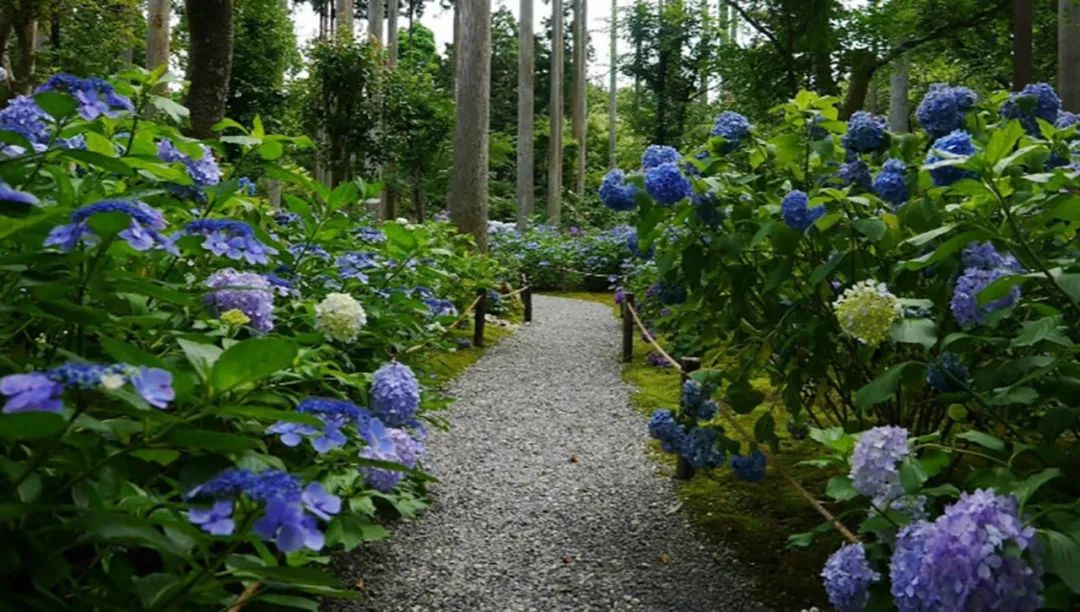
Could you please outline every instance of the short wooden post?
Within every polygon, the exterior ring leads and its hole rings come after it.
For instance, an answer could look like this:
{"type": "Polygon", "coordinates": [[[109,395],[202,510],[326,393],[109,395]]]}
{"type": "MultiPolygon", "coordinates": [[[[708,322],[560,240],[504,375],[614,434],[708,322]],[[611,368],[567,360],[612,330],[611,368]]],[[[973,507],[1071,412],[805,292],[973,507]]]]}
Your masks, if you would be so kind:
{"type": "Polygon", "coordinates": [[[522,297],[524,309],[524,321],[528,323],[532,322],[533,316],[532,291],[530,286],[526,285],[522,292],[522,297]]]}
{"type": "MultiPolygon", "coordinates": [[[[680,359],[681,373],[681,382],[685,383],[689,378],[690,373],[700,369],[701,365],[701,358],[691,357],[684,357],[680,359]]],[[[677,458],[675,478],[679,480],[689,480],[694,476],[695,470],[686,458],[680,454],[677,458]]],[[[685,408],[681,403],[681,386],[680,388],[680,404],[681,408],[685,408]]]]}
{"type": "Polygon", "coordinates": [[[487,292],[486,288],[478,291],[479,297],[475,308],[474,331],[473,345],[481,349],[484,345],[484,328],[486,320],[487,292]]]}
{"type": "Polygon", "coordinates": [[[623,302],[621,306],[623,341],[622,343],[623,363],[631,363],[633,359],[633,347],[634,321],[630,309],[634,303],[634,296],[632,292],[625,292],[623,302]]]}

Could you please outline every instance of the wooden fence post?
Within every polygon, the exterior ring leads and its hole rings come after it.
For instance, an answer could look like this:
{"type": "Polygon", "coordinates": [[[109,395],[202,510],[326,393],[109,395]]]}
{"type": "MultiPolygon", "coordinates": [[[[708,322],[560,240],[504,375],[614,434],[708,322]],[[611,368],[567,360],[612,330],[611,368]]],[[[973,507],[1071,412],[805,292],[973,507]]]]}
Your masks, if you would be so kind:
{"type": "Polygon", "coordinates": [[[479,348],[484,347],[484,328],[486,320],[487,292],[486,288],[478,290],[479,296],[475,309],[474,330],[473,346],[479,348]]]}
{"type": "Polygon", "coordinates": [[[633,359],[633,345],[634,323],[633,317],[630,310],[634,303],[634,294],[631,292],[625,292],[623,302],[621,306],[623,339],[622,346],[622,355],[624,363],[631,363],[633,359]]]}
{"type": "MultiPolygon", "coordinates": [[[[701,368],[701,362],[700,358],[692,357],[684,357],[680,359],[681,373],[681,382],[684,383],[688,380],[691,373],[701,368]]],[[[675,478],[679,480],[689,480],[694,476],[695,470],[686,458],[680,454],[677,458],[675,478]]],[[[681,402],[682,393],[680,385],[680,408],[685,409],[681,402]]]]}
{"type": "Polygon", "coordinates": [[[524,309],[524,322],[528,323],[532,322],[533,316],[532,291],[531,287],[528,283],[528,280],[523,278],[525,285],[522,293],[522,297],[524,309]]]}

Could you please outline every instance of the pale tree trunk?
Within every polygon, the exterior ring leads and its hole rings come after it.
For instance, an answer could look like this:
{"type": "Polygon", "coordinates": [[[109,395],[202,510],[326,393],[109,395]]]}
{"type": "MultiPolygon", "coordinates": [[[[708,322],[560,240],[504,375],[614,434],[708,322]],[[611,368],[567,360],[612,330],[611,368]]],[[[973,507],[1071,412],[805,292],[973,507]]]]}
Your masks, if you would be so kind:
{"type": "Polygon", "coordinates": [[[910,131],[909,122],[909,116],[910,112],[908,103],[910,63],[908,57],[904,55],[897,59],[894,63],[890,79],[889,127],[893,133],[906,133],[910,131]]]}
{"type": "Polygon", "coordinates": [[[617,0],[612,0],[611,7],[611,27],[609,43],[610,64],[609,77],[609,124],[608,128],[609,144],[609,169],[617,168],[617,86],[616,82],[617,72],[617,39],[618,33],[617,0]]]}
{"type": "MultiPolygon", "coordinates": [[[[699,68],[700,85],[702,94],[702,100],[705,104],[709,104],[709,71],[708,62],[704,62],[699,68]]],[[[700,8],[702,23],[702,32],[709,32],[711,27],[711,14],[708,0],[701,0],[700,4],[700,8]]]]}
{"type": "MultiPolygon", "coordinates": [[[[148,0],[147,9],[147,34],[146,69],[151,70],[165,65],[167,72],[170,55],[170,32],[171,0],[148,0]]],[[[155,91],[160,94],[166,92],[168,88],[166,84],[161,84],[155,91]]]]}
{"type": "Polygon", "coordinates": [[[534,44],[533,21],[533,0],[520,0],[519,50],[518,63],[518,104],[517,127],[517,195],[517,224],[519,229],[525,229],[534,209],[534,96],[534,44]]]}
{"type": "Polygon", "coordinates": [[[459,87],[459,79],[457,58],[460,54],[462,30],[461,17],[461,12],[458,5],[461,0],[453,0],[453,56],[450,58],[453,62],[452,76],[456,99],[459,87]]]}
{"type": "Polygon", "coordinates": [[[460,15],[460,47],[457,51],[457,73],[461,82],[456,101],[456,119],[453,168],[448,202],[451,219],[462,233],[472,233],[479,249],[485,252],[487,248],[488,165],[490,93],[491,19],[490,0],[458,0],[460,15]]]}
{"type": "Polygon", "coordinates": [[[1080,112],[1080,4],[1075,0],[1059,0],[1058,29],[1058,87],[1063,106],[1067,110],[1073,112],[1080,112]]]}
{"type": "Polygon", "coordinates": [[[191,135],[200,138],[212,137],[212,126],[224,118],[232,60],[233,32],[233,0],[186,0],[186,11],[190,36],[187,79],[190,83],[186,104],[190,111],[191,135]]]}
{"type": "Polygon", "coordinates": [[[573,82],[571,118],[572,134],[576,142],[575,169],[575,193],[580,197],[584,196],[586,172],[586,113],[587,109],[586,82],[587,26],[587,0],[573,0],[574,31],[573,36],[573,82]]]}
{"type": "Polygon", "coordinates": [[[369,0],[368,9],[368,34],[371,39],[381,45],[383,41],[383,37],[384,7],[383,0],[369,0]]]}
{"type": "Polygon", "coordinates": [[[1033,13],[1032,0],[1013,0],[1013,90],[1018,91],[1031,82],[1032,74],[1032,45],[1033,13]]]}
{"type": "Polygon", "coordinates": [[[558,226],[561,221],[563,122],[563,57],[564,53],[563,10],[562,0],[552,0],[552,27],[553,31],[550,78],[550,128],[547,207],[548,223],[558,226]]]}
{"type": "Polygon", "coordinates": [[[335,32],[336,36],[340,38],[347,35],[351,39],[354,35],[355,9],[353,0],[336,0],[336,6],[337,26],[335,32]]]}
{"type": "Polygon", "coordinates": [[[398,55],[398,27],[399,7],[398,0],[388,0],[387,25],[387,45],[389,64],[392,68],[397,65],[398,55]]]}
{"type": "MultiPolygon", "coordinates": [[[[717,35],[720,43],[731,42],[729,38],[729,7],[721,0],[718,7],[717,18],[717,35]]],[[[717,98],[722,101],[724,93],[723,82],[722,78],[718,76],[717,94],[717,98]]]]}
{"type": "MultiPolygon", "coordinates": [[[[387,29],[386,36],[387,60],[388,66],[392,69],[396,67],[398,55],[398,28],[397,24],[399,9],[398,0],[387,0],[387,29]]],[[[395,219],[398,215],[398,194],[393,185],[388,180],[382,197],[383,219],[395,219]]],[[[392,177],[396,175],[396,165],[391,162],[386,164],[382,172],[384,177],[392,177]]]]}

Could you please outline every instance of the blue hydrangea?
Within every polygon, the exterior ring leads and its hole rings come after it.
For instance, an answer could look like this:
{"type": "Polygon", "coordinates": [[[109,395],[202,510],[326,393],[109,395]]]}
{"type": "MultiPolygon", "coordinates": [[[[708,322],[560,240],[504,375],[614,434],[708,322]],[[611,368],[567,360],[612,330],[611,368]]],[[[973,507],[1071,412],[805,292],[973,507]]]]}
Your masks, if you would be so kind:
{"type": "Polygon", "coordinates": [[[323,424],[322,429],[309,425],[286,421],[279,421],[267,428],[266,433],[278,435],[281,442],[287,446],[294,447],[298,445],[305,439],[309,439],[316,452],[321,454],[344,445],[348,439],[341,430],[350,423],[359,423],[368,418],[367,414],[354,404],[344,400],[311,397],[304,400],[297,406],[297,412],[316,416],[323,424]]]}
{"type": "Polygon", "coordinates": [[[416,414],[420,404],[420,388],[415,376],[409,367],[398,362],[390,362],[375,372],[371,389],[371,409],[374,415],[389,427],[400,427],[414,424],[416,414]]]}
{"type": "Polygon", "coordinates": [[[282,227],[288,227],[294,225],[303,225],[302,217],[296,213],[288,211],[278,211],[273,215],[273,219],[276,224],[282,227]]]}
{"type": "Polygon", "coordinates": [[[691,430],[684,438],[681,454],[693,467],[701,469],[722,466],[726,459],[724,449],[717,444],[717,440],[721,433],[719,429],[712,427],[699,427],[691,430]]]}
{"type": "Polygon", "coordinates": [[[1011,252],[1001,253],[995,248],[991,242],[973,242],[966,247],[962,253],[962,263],[965,268],[978,268],[988,270],[1004,269],[1015,272],[1023,272],[1024,268],[1011,252]]]}
{"type": "Polygon", "coordinates": [[[18,208],[27,209],[30,207],[40,205],[39,199],[32,194],[13,189],[2,181],[0,181],[0,204],[2,204],[18,208]]]}
{"type": "Polygon", "coordinates": [[[387,239],[386,235],[380,230],[366,226],[356,227],[352,232],[353,236],[365,242],[374,243],[381,243],[386,241],[387,239]]]}
{"type": "Polygon", "coordinates": [[[687,435],[685,429],[676,420],[671,410],[656,410],[651,416],[648,425],[648,430],[651,437],[659,441],[662,450],[669,453],[681,453],[684,447],[687,435]]]}
{"type": "Polygon", "coordinates": [[[0,378],[0,394],[4,395],[6,399],[2,412],[6,414],[10,413],[31,412],[45,412],[58,413],[63,410],[62,395],[64,391],[64,386],[45,373],[33,372],[25,374],[12,374],[0,378]]]}
{"type": "MultiPolygon", "coordinates": [[[[415,467],[419,458],[424,452],[423,446],[406,432],[399,429],[387,428],[379,419],[372,419],[362,426],[361,434],[366,444],[360,454],[360,458],[378,461],[398,463],[411,469],[415,467]]],[[[360,471],[368,485],[382,492],[392,491],[405,477],[404,471],[371,466],[362,466],[360,471]]]]}
{"type": "Polygon", "coordinates": [[[824,582],[824,586],[830,602],[838,612],[861,612],[869,602],[869,587],[881,578],[880,573],[874,571],[866,557],[865,549],[858,543],[851,543],[840,548],[829,557],[821,573],[824,582]]]}
{"type": "Polygon", "coordinates": [[[1061,101],[1053,87],[1045,83],[1033,83],[1024,87],[1022,91],[1013,93],[1002,105],[999,111],[1001,116],[1006,119],[1018,119],[1027,133],[1033,136],[1039,136],[1038,118],[1053,125],[1057,120],[1061,107],[1061,101]]]}
{"type": "Polygon", "coordinates": [[[908,185],[906,178],[906,165],[899,159],[889,159],[883,164],[882,169],[874,180],[873,187],[874,191],[880,198],[893,206],[898,207],[906,203],[909,197],[908,185]]]}
{"type": "Polygon", "coordinates": [[[720,153],[728,153],[737,149],[741,142],[750,136],[751,125],[744,115],[732,111],[724,111],[716,117],[711,132],[712,136],[724,138],[725,142],[720,148],[720,153]]]}
{"type": "Polygon", "coordinates": [[[632,255],[638,258],[647,260],[653,258],[655,251],[655,244],[652,244],[647,251],[642,252],[639,247],[639,243],[636,229],[625,227],[622,231],[625,237],[625,244],[632,255]]]}
{"type": "Polygon", "coordinates": [[[726,217],[726,214],[715,191],[711,190],[704,193],[696,193],[692,195],[691,200],[694,212],[698,219],[706,226],[712,228],[718,227],[726,217]]]}
{"type": "Polygon", "coordinates": [[[690,181],[683,175],[677,163],[667,162],[650,168],[645,175],[645,188],[648,194],[658,203],[663,206],[670,206],[690,196],[692,189],[690,181]]]}
{"type": "Polygon", "coordinates": [[[642,158],[642,170],[646,171],[665,163],[673,163],[677,162],[681,159],[681,155],[674,148],[663,145],[649,145],[644,152],[642,158]]]}
{"type": "Polygon", "coordinates": [[[977,101],[977,96],[973,91],[965,87],[954,87],[947,84],[932,84],[916,111],[916,118],[927,134],[936,139],[963,128],[965,112],[974,107],[977,101]]]}
{"type": "Polygon", "coordinates": [[[625,175],[621,170],[613,169],[606,174],[599,189],[599,197],[602,203],[609,208],[616,211],[629,211],[634,209],[637,190],[636,186],[625,181],[625,175]]]}
{"type": "Polygon", "coordinates": [[[427,306],[432,317],[436,318],[449,317],[455,317],[459,314],[457,309],[453,302],[449,300],[434,298],[424,298],[422,302],[427,306]]]}
{"type": "Polygon", "coordinates": [[[745,456],[734,454],[731,460],[731,466],[736,476],[742,480],[749,482],[759,482],[764,479],[766,472],[766,458],[763,452],[759,449],[755,449],[749,455],[745,456]]]}
{"type": "Polygon", "coordinates": [[[710,398],[716,387],[709,383],[703,384],[691,379],[683,383],[681,390],[680,412],[689,418],[699,421],[711,420],[716,413],[719,406],[710,398]]]}
{"type": "Polygon", "coordinates": [[[145,251],[155,247],[173,254],[178,254],[173,241],[159,232],[167,226],[163,214],[141,201],[104,200],[81,208],[71,213],[70,218],[71,223],[54,227],[42,245],[47,246],[55,246],[65,253],[74,249],[81,243],[92,245],[99,243],[99,239],[90,227],[89,220],[93,215],[101,213],[122,213],[128,216],[131,222],[128,228],[118,233],[118,237],[126,241],[134,250],[145,251]]]}
{"type": "Polygon", "coordinates": [[[961,383],[966,383],[970,378],[970,371],[959,359],[956,355],[950,352],[944,352],[936,362],[930,364],[927,370],[926,381],[932,389],[941,393],[955,392],[961,390],[961,383]]]}
{"type": "Polygon", "coordinates": [[[80,78],[69,74],[61,73],[50,78],[38,88],[37,92],[51,91],[55,90],[67,93],[76,99],[78,105],[77,109],[80,116],[87,120],[93,120],[101,116],[112,118],[118,117],[122,111],[130,112],[135,109],[130,99],[117,93],[111,84],[99,78],[80,78]]]}
{"type": "Polygon", "coordinates": [[[206,145],[200,145],[202,156],[198,159],[194,159],[180,151],[169,139],[163,139],[158,142],[157,149],[159,158],[168,163],[180,162],[184,165],[191,180],[198,187],[207,187],[215,185],[220,182],[222,174],[210,148],[206,145]]]}
{"type": "Polygon", "coordinates": [[[882,117],[876,116],[864,111],[858,111],[852,115],[847,124],[847,131],[842,140],[843,146],[850,151],[858,153],[865,153],[877,151],[883,148],[888,143],[888,135],[886,129],[886,120],[882,117]]]}
{"type": "Polygon", "coordinates": [[[273,329],[273,302],[275,294],[273,286],[263,275],[247,272],[239,272],[231,268],[224,268],[213,273],[203,284],[212,290],[204,294],[204,302],[215,317],[231,310],[240,310],[250,319],[250,327],[261,333],[267,333],[273,329]]]}
{"type": "Polygon", "coordinates": [[[251,196],[255,196],[257,188],[256,182],[245,176],[239,178],[237,184],[238,192],[251,196]]]}
{"type": "Polygon", "coordinates": [[[335,263],[339,271],[340,276],[344,279],[354,279],[366,285],[369,281],[369,277],[364,271],[378,267],[378,262],[377,255],[373,253],[361,252],[352,251],[338,257],[335,263]]]}
{"type": "Polygon", "coordinates": [[[292,244],[286,250],[298,261],[304,258],[314,258],[323,261],[329,261],[333,257],[320,245],[311,243],[292,244]]]}
{"type": "Polygon", "coordinates": [[[825,214],[826,210],[822,204],[812,208],[808,207],[809,199],[805,192],[798,190],[793,190],[784,197],[781,203],[781,217],[787,225],[798,231],[804,231],[810,227],[825,214]]]}
{"type": "MultiPolygon", "coordinates": [[[[962,130],[956,130],[936,140],[928,152],[924,161],[925,165],[930,166],[946,160],[959,159],[963,160],[975,153],[976,149],[970,134],[962,130]]],[[[929,169],[934,184],[938,186],[945,186],[953,184],[963,178],[976,176],[973,172],[951,165],[943,165],[929,169]]]]}
{"type": "Polygon", "coordinates": [[[866,191],[870,191],[873,187],[873,178],[870,172],[869,166],[862,160],[856,159],[847,162],[840,167],[836,176],[842,186],[854,186],[866,191]]]}
{"type": "Polygon", "coordinates": [[[1033,612],[1042,606],[1042,566],[1034,528],[1026,525],[1019,515],[1016,498],[998,495],[991,488],[964,494],[932,523],[922,521],[909,525],[900,531],[890,565],[893,598],[900,612],[920,612],[928,610],[1008,610],[1022,612],[1033,612]]]}
{"type": "Polygon", "coordinates": [[[861,434],[851,458],[851,469],[849,474],[855,488],[859,493],[868,497],[891,500],[902,496],[904,492],[899,480],[899,464],[909,454],[908,433],[905,428],[893,426],[879,426],[866,431],[861,434]]]}
{"type": "Polygon", "coordinates": [[[972,267],[967,269],[960,275],[955,284],[953,296],[950,302],[950,308],[955,318],[962,326],[967,327],[985,324],[990,314],[996,311],[1011,307],[1017,303],[1021,296],[1020,286],[1013,286],[1006,295],[980,306],[978,302],[978,294],[999,278],[1014,273],[1005,268],[991,269],[985,269],[972,267]]]}
{"type": "Polygon", "coordinates": [[[187,235],[199,235],[205,238],[201,246],[206,250],[217,256],[223,255],[232,260],[243,260],[250,264],[265,264],[269,262],[268,256],[277,254],[277,250],[259,241],[251,227],[245,222],[229,219],[200,219],[187,223],[183,233],[187,235]]]}
{"type": "Polygon", "coordinates": [[[1068,111],[1061,110],[1054,124],[1055,128],[1060,130],[1075,126],[1080,122],[1080,114],[1068,111]]]}
{"type": "MultiPolygon", "coordinates": [[[[34,99],[24,95],[20,95],[10,100],[0,113],[0,130],[13,132],[23,137],[32,145],[39,145],[42,150],[49,139],[49,125],[51,118],[45,111],[38,106],[34,99]]],[[[0,145],[0,151],[5,155],[12,156],[21,155],[27,153],[22,147],[6,144],[0,145]]]]}

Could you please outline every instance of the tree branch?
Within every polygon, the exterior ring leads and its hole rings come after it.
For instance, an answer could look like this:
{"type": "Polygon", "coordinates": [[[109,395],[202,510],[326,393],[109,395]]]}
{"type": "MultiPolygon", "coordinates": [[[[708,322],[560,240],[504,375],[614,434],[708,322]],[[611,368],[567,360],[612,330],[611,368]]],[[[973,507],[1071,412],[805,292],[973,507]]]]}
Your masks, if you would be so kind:
{"type": "Polygon", "coordinates": [[[965,29],[973,27],[990,18],[1004,8],[1008,0],[997,0],[981,11],[974,13],[966,19],[958,22],[951,23],[933,30],[923,35],[903,41],[881,56],[875,63],[875,69],[888,64],[905,53],[925,44],[952,34],[958,29],[965,29]]]}

